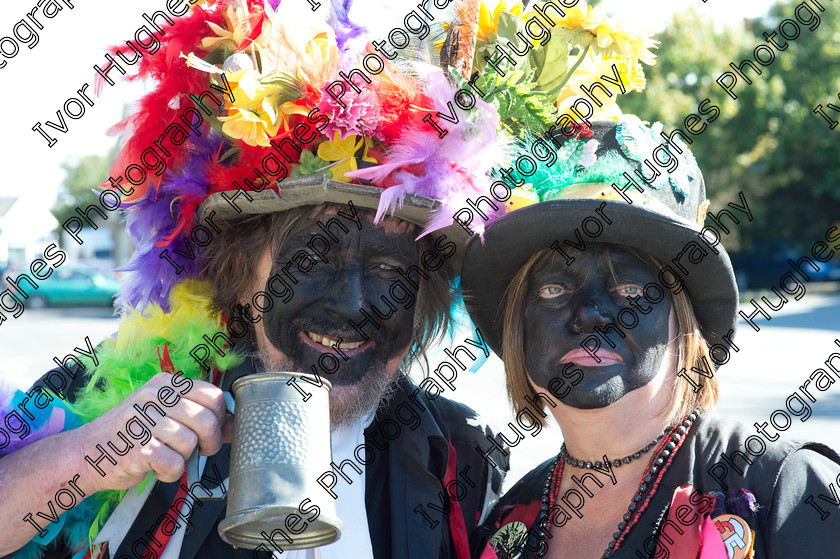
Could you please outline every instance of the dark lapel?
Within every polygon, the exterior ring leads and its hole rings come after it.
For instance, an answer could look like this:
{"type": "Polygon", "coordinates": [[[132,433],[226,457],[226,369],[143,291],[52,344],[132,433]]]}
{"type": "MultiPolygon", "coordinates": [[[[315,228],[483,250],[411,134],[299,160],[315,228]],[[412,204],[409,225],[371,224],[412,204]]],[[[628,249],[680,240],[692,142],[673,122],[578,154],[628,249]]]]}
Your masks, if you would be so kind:
{"type": "MultiPolygon", "coordinates": [[[[226,505],[226,499],[216,500],[201,499],[202,491],[198,488],[194,495],[199,499],[200,507],[196,502],[193,506],[193,513],[190,519],[192,530],[188,532],[184,539],[179,557],[183,559],[192,559],[208,536],[218,538],[218,534],[210,534],[211,530],[215,530],[216,522],[222,518],[226,505]]],[[[226,443],[218,453],[208,458],[203,471],[206,475],[212,466],[216,467],[222,479],[226,479],[229,474],[230,453],[231,445],[226,443]]],[[[210,489],[215,488],[216,484],[208,479],[205,474],[201,479],[202,485],[210,489]]]]}
{"type": "MultiPolygon", "coordinates": [[[[391,419],[402,427],[400,436],[389,442],[385,451],[377,451],[376,459],[366,467],[366,507],[374,557],[380,559],[395,557],[411,559],[434,559],[439,557],[444,517],[434,511],[428,511],[427,503],[431,502],[439,506],[438,494],[442,489],[443,472],[436,476],[430,469],[430,462],[445,464],[448,451],[444,437],[428,408],[428,402],[419,397],[420,404],[407,400],[416,387],[404,378],[398,392],[385,412],[379,414],[365,432],[372,435],[377,444],[381,446],[386,442],[379,430],[382,420],[391,419]],[[413,431],[396,419],[395,410],[402,403],[412,408],[421,417],[420,425],[413,431]],[[421,504],[438,523],[433,529],[415,510],[421,504]],[[417,405],[421,405],[426,409],[420,410],[417,405]]],[[[366,445],[375,448],[372,443],[366,441],[366,445]]]]}
{"type": "Polygon", "coordinates": [[[115,554],[112,550],[109,556],[114,557],[127,556],[131,557],[147,555],[145,551],[147,545],[149,551],[155,553],[157,557],[163,552],[157,543],[152,541],[158,526],[157,522],[161,516],[166,514],[174,499],[180,482],[166,483],[155,481],[155,486],[149,495],[123,541],[115,554]],[[136,551],[132,550],[132,545],[139,540],[141,547],[136,551]]]}

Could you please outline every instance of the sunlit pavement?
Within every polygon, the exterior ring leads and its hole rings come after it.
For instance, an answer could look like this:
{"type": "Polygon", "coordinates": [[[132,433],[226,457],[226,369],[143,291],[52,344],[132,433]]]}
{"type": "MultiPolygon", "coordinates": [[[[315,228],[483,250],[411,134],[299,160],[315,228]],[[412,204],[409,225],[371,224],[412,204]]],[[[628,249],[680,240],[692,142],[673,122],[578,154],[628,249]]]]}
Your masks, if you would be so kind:
{"type": "MultiPolygon", "coordinates": [[[[755,322],[761,329],[758,333],[742,321],[734,342],[740,349],[719,372],[723,392],[717,412],[751,424],[767,422],[774,409],[785,409],[785,400],[797,390],[817,367],[826,368],[824,362],[831,353],[840,351],[833,339],[840,338],[840,295],[827,295],[809,292],[802,300],[789,302],[768,321],[758,317],[755,322]]],[[[0,326],[0,377],[20,387],[28,386],[52,366],[54,356],[62,357],[72,352],[74,347],[84,348],[84,337],[88,335],[94,345],[117,330],[120,321],[107,309],[68,309],[26,310],[19,319],[8,320],[0,326]]],[[[507,423],[514,420],[506,400],[501,362],[492,355],[477,373],[461,372],[454,382],[455,390],[446,389],[443,395],[462,402],[475,409],[509,437],[514,435],[507,423]]],[[[840,449],[840,381],[822,393],[811,383],[808,388],[818,402],[811,404],[812,415],[804,422],[794,416],[792,426],[785,433],[788,437],[816,440],[840,449]]],[[[508,486],[539,462],[557,453],[562,439],[558,428],[552,425],[534,437],[520,429],[527,437],[513,449],[508,486]]],[[[450,348],[463,343],[466,336],[474,339],[474,333],[463,329],[454,335],[450,348]]],[[[448,357],[441,350],[430,354],[429,362],[433,368],[448,357]]],[[[748,312],[753,308],[741,306],[748,312]]],[[[481,352],[469,346],[470,351],[481,352]]]]}

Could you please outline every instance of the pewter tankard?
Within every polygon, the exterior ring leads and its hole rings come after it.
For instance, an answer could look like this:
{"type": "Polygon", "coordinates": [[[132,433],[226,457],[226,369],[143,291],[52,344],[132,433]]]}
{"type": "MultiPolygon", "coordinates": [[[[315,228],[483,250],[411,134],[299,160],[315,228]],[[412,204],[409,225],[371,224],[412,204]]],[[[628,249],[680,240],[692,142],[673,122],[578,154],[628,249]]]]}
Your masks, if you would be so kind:
{"type": "Polygon", "coordinates": [[[266,549],[277,543],[284,549],[301,549],[326,545],[340,538],[343,523],[337,518],[335,501],[315,481],[319,474],[330,469],[331,455],[329,413],[329,393],[332,385],[325,379],[320,379],[321,387],[312,374],[291,372],[264,372],[241,377],[234,382],[231,389],[235,398],[234,432],[231,451],[226,513],[218,528],[221,539],[237,547],[266,549]],[[311,379],[315,384],[306,387],[312,395],[307,400],[288,382],[292,379],[311,379]]]}

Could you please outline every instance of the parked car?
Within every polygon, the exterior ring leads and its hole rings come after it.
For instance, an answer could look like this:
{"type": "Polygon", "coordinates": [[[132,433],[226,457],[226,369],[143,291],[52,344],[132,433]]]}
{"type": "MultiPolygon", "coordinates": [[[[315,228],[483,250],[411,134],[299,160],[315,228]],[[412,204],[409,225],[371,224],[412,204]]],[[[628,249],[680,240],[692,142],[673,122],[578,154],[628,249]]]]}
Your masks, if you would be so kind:
{"type": "Polygon", "coordinates": [[[24,303],[28,309],[37,309],[49,306],[95,306],[104,305],[111,306],[120,284],[115,278],[93,268],[74,265],[65,265],[55,269],[48,279],[37,282],[39,286],[38,291],[29,291],[29,299],[24,303]]]}
{"type": "Polygon", "coordinates": [[[840,280],[840,268],[831,261],[820,262],[813,258],[806,243],[802,243],[803,250],[796,250],[794,247],[799,245],[790,241],[779,240],[755,243],[752,247],[744,251],[732,254],[731,259],[735,273],[736,280],[739,290],[744,290],[748,288],[764,288],[779,284],[781,276],[793,269],[787,260],[797,262],[803,257],[808,257],[820,270],[815,272],[808,263],[803,262],[802,270],[811,278],[808,282],[840,280]]]}

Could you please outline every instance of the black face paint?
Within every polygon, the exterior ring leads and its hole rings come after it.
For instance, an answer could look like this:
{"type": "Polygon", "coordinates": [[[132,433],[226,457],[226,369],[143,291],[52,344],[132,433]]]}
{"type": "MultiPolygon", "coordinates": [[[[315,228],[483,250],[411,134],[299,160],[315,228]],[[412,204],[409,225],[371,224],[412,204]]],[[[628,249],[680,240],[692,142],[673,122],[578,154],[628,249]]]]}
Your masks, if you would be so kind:
{"type": "MultiPolygon", "coordinates": [[[[642,307],[651,310],[646,314],[633,310],[639,321],[631,329],[632,315],[623,313],[624,325],[619,322],[618,315],[621,310],[631,306],[626,296],[641,296],[643,286],[658,279],[656,269],[624,248],[613,245],[594,245],[584,252],[575,254],[575,263],[569,267],[562,259],[551,259],[535,268],[530,279],[525,304],[524,327],[524,347],[526,368],[531,379],[538,387],[549,389],[553,379],[562,380],[567,388],[571,382],[579,381],[562,399],[563,403],[579,409],[605,408],[628,393],[649,383],[657,374],[667,349],[671,303],[669,296],[659,303],[642,307]],[[599,364],[579,345],[588,336],[594,334],[596,326],[606,330],[604,334],[616,345],[615,349],[602,339],[597,355],[602,360],[599,364]],[[621,328],[626,337],[622,338],[609,324],[621,328]],[[574,369],[582,371],[583,375],[572,373],[574,369]],[[615,275],[610,270],[610,258],[615,275]]],[[[554,387],[563,385],[555,380],[554,387]]]]}
{"type": "Polygon", "coordinates": [[[402,279],[396,268],[406,269],[418,263],[419,256],[413,228],[407,232],[388,234],[382,226],[373,226],[372,213],[360,212],[362,230],[352,221],[343,220],[349,229],[347,233],[338,232],[338,242],[331,242],[326,262],[308,249],[307,244],[315,234],[324,234],[316,223],[336,216],[327,208],[307,221],[307,225],[292,234],[280,249],[274,261],[269,277],[279,274],[292,284],[289,274],[295,279],[294,295],[287,304],[276,299],[272,308],[264,313],[264,330],[269,342],[284,354],[291,362],[288,366],[299,372],[311,372],[312,366],[335,386],[354,384],[366,374],[382,373],[388,364],[408,348],[412,336],[417,289],[403,280],[398,296],[404,303],[396,302],[389,293],[391,285],[402,279]],[[379,325],[378,329],[369,321],[360,329],[369,337],[367,341],[349,323],[350,319],[359,326],[366,320],[359,310],[364,309],[379,325]],[[328,369],[318,366],[323,353],[333,357],[322,361],[328,369]],[[341,338],[338,349],[332,346],[341,338]],[[381,313],[378,317],[372,306],[381,313]],[[337,371],[329,372],[337,364],[337,371]],[[299,251],[308,251],[306,257],[299,251]]]}

